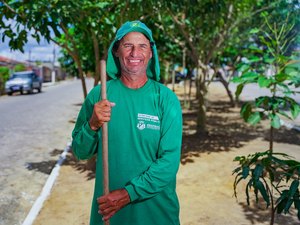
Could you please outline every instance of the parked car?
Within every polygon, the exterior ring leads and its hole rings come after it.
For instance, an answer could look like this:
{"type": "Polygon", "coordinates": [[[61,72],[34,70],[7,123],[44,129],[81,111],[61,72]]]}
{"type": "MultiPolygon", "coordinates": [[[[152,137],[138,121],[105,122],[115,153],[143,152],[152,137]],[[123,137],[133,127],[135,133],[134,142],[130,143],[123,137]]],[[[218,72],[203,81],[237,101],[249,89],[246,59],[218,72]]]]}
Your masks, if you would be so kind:
{"type": "Polygon", "coordinates": [[[29,93],[33,93],[33,90],[36,89],[40,92],[42,91],[42,81],[40,77],[33,71],[24,71],[22,72],[17,72],[13,73],[9,80],[5,83],[5,91],[8,95],[12,95],[15,92],[20,92],[22,95],[24,92],[29,93]]]}

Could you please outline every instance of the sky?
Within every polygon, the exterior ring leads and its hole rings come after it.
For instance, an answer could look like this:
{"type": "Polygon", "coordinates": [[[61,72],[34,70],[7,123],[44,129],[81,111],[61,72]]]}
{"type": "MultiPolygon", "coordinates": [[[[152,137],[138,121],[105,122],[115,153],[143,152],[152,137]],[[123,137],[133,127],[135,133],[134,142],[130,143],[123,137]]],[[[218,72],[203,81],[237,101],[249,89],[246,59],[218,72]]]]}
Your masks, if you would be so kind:
{"type": "MultiPolygon", "coordinates": [[[[28,41],[26,45],[24,47],[24,54],[20,51],[14,51],[10,50],[9,43],[8,45],[9,39],[6,37],[4,42],[2,42],[2,37],[0,37],[0,56],[2,56],[16,60],[21,61],[26,61],[30,59],[32,61],[53,61],[54,54],[53,53],[55,48],[56,57],[55,58],[57,62],[57,60],[59,52],[59,47],[55,44],[52,42],[49,43],[45,40],[41,39],[40,43],[38,44],[36,40],[30,35],[28,35],[28,41]]],[[[1,31],[0,29],[0,33],[1,35],[1,31]]]]}
{"type": "Polygon", "coordinates": [[[16,60],[21,61],[25,61],[31,59],[31,61],[53,61],[54,54],[53,53],[55,48],[56,55],[56,59],[57,59],[57,55],[59,52],[59,47],[53,43],[47,43],[47,41],[43,40],[40,41],[39,45],[36,40],[29,36],[28,38],[28,42],[24,47],[24,54],[20,51],[14,51],[10,50],[8,43],[8,39],[3,43],[1,39],[0,42],[0,55],[6,57],[16,60]]]}

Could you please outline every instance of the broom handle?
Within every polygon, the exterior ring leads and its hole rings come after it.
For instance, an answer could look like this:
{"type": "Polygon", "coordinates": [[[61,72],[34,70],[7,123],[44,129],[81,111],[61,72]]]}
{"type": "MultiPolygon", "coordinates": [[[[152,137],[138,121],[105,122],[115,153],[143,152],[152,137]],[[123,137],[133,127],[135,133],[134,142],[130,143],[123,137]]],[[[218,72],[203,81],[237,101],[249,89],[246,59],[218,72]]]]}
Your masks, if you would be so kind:
{"type": "MultiPolygon", "coordinates": [[[[104,195],[109,194],[109,179],[108,160],[108,131],[107,122],[105,122],[102,127],[102,155],[103,175],[103,181],[104,195]]],[[[104,99],[102,100],[107,99],[106,92],[106,64],[105,60],[100,60],[100,67],[101,87],[101,98],[104,99]]],[[[110,224],[109,221],[105,221],[104,223],[105,225],[109,225],[110,224]]]]}

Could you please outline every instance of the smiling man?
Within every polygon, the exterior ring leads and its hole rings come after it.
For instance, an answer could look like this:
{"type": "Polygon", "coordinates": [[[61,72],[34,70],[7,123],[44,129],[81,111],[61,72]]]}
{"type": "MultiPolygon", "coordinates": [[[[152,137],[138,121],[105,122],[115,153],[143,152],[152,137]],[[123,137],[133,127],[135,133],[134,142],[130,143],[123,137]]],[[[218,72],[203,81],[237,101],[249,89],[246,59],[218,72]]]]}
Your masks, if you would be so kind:
{"type": "Polygon", "coordinates": [[[94,225],[103,224],[103,220],[110,220],[111,225],[179,225],[179,204],[176,192],[176,176],[180,161],[182,130],[182,115],[179,101],[172,91],[158,82],[160,75],[158,56],[151,30],[143,23],[139,21],[132,21],[124,24],[118,31],[108,51],[107,66],[107,73],[112,79],[107,82],[107,100],[102,100],[100,94],[101,84],[91,90],[82,107],[72,134],[73,138],[72,147],[75,155],[80,159],[88,159],[97,153],[97,160],[96,177],[90,224],[94,225]],[[109,153],[109,177],[111,192],[107,195],[103,195],[102,172],[102,161],[101,128],[104,122],[108,122],[109,135],[108,139],[109,153]]]}

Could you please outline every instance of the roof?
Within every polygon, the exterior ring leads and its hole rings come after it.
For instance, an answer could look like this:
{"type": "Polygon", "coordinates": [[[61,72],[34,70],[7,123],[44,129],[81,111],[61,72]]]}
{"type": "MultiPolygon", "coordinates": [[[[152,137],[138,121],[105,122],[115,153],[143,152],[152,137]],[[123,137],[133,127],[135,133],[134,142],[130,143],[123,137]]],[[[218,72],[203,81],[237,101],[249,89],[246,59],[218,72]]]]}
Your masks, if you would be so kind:
{"type": "Polygon", "coordinates": [[[16,64],[23,63],[23,64],[26,62],[23,62],[12,59],[2,56],[0,56],[0,64],[16,64]]]}

